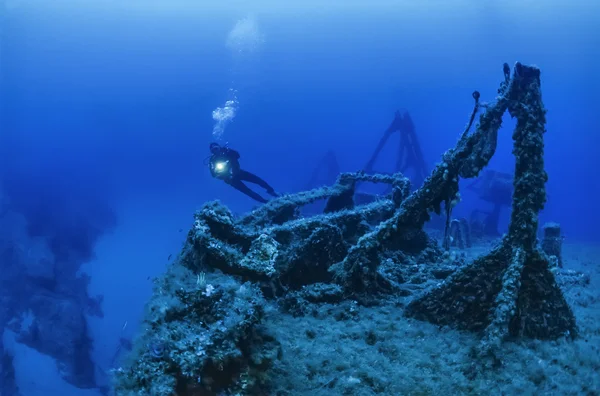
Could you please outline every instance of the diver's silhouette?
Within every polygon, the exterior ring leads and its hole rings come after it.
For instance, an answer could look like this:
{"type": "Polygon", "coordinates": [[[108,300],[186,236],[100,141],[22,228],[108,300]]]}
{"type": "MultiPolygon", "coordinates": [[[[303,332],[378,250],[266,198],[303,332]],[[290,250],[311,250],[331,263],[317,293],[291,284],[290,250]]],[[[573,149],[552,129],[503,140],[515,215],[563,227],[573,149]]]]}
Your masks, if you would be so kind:
{"type": "Polygon", "coordinates": [[[211,156],[209,162],[210,171],[212,176],[222,180],[239,191],[259,202],[264,203],[268,201],[243,183],[244,181],[259,185],[264,188],[269,195],[277,197],[278,195],[273,188],[265,181],[254,174],[241,169],[239,162],[240,154],[236,151],[227,147],[224,147],[216,143],[210,143],[211,156]]]}

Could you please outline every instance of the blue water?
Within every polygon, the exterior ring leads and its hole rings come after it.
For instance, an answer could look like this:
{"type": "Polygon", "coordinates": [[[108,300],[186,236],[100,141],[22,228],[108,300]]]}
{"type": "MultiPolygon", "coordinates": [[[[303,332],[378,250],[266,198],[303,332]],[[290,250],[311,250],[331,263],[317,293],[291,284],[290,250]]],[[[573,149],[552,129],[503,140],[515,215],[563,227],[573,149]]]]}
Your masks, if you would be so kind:
{"type": "MultiPolygon", "coordinates": [[[[70,260],[91,276],[89,295],[104,294],[104,318],[89,318],[90,334],[94,340],[93,359],[102,370],[108,371],[120,334],[134,335],[152,289],[149,278],[163,273],[169,255],[177,253],[191,223],[193,212],[208,200],[219,199],[239,214],[258,204],[211,176],[204,163],[215,126],[214,111],[235,97],[235,117],[223,125],[221,140],[240,152],[243,167],[265,178],[280,193],[302,190],[318,160],[332,148],[343,171],[361,170],[398,108],[411,112],[429,168],[435,166],[443,152],[454,145],[469,118],[473,90],[480,90],[483,101],[494,100],[504,62],[534,64],[541,68],[543,97],[547,109],[546,162],[549,200],[540,221],[559,221],[568,240],[597,243],[600,239],[598,132],[600,128],[600,78],[597,73],[600,56],[600,3],[589,0],[523,1],[341,1],[328,4],[316,1],[277,2],[273,1],[244,2],[120,1],[48,1],[4,0],[0,22],[0,172],[10,207],[38,226],[41,238],[59,233],[70,260]]],[[[63,383],[53,366],[5,335],[6,348],[16,351],[15,364],[21,388],[29,386],[27,395],[44,394],[39,375],[43,371],[55,394],[86,394],[63,383]]],[[[514,124],[507,115],[490,168],[511,173],[513,166],[511,131],[514,124]]],[[[388,146],[376,167],[392,172],[395,161],[393,146],[388,146]]],[[[457,212],[465,214],[482,203],[466,191],[457,212]]]]}

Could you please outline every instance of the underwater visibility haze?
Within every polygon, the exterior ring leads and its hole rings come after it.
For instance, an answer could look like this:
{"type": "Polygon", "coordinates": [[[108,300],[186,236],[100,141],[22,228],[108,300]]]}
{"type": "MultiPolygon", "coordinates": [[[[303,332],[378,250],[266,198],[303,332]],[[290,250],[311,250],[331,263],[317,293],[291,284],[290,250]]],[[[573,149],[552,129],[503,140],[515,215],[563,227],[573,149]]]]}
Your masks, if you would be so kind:
{"type": "Polygon", "coordinates": [[[168,1],[0,0],[0,349],[0,395],[233,395],[600,394],[600,223],[598,175],[600,4],[590,0],[314,1],[168,1]]]}

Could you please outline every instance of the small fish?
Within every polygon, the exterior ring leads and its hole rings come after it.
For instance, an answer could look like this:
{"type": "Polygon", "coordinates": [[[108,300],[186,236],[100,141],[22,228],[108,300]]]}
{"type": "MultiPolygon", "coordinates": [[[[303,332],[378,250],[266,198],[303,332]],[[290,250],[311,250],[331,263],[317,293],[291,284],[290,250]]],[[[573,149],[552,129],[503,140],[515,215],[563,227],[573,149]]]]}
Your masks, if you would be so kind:
{"type": "Polygon", "coordinates": [[[169,254],[168,259],[168,261],[171,260],[172,254],[169,254]]]}

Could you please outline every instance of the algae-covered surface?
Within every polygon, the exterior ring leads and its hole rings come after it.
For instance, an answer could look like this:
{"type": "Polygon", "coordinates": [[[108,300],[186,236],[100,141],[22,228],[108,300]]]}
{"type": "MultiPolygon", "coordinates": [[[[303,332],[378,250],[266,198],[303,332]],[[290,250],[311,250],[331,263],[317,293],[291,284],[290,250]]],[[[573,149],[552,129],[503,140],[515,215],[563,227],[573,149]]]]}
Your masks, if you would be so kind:
{"type": "MultiPolygon", "coordinates": [[[[134,349],[115,374],[114,391],[119,395],[195,395],[548,394],[598,394],[600,387],[599,278],[596,247],[570,245],[548,252],[538,242],[538,216],[546,201],[544,157],[545,110],[541,97],[540,69],[516,63],[513,69],[504,64],[504,77],[495,102],[486,105],[472,134],[468,126],[453,149],[448,150],[423,184],[413,189],[404,175],[372,175],[361,172],[340,174],[335,185],[280,197],[239,218],[219,201],[205,203],[196,214],[181,253],[156,284],[134,349]],[[459,180],[476,177],[495,153],[497,135],[506,111],[518,120],[513,134],[515,163],[511,215],[508,232],[499,239],[471,238],[467,222],[452,220],[452,209],[460,203],[459,180]],[[388,184],[392,193],[355,204],[356,186],[364,182],[388,184]],[[447,219],[445,231],[432,233],[425,226],[433,213],[443,213],[447,219]],[[326,200],[324,214],[303,218],[300,208],[319,200],[326,200]],[[451,243],[449,230],[451,224],[461,223],[461,233],[453,233],[451,238],[468,238],[468,243],[451,243]]],[[[474,115],[481,104],[476,93],[474,115]]]]}
{"type": "MultiPolygon", "coordinates": [[[[532,340],[508,340],[502,345],[501,365],[484,371],[480,368],[474,355],[480,339],[477,334],[434,325],[405,317],[403,313],[408,297],[389,297],[375,306],[366,307],[353,300],[307,304],[301,312],[292,305],[276,300],[263,300],[261,332],[269,335],[269,345],[263,349],[267,352],[268,369],[261,374],[261,382],[246,394],[241,388],[236,390],[239,394],[289,395],[349,395],[404,394],[408,395],[461,394],[538,394],[593,395],[600,391],[600,269],[597,265],[600,254],[600,245],[565,243],[564,248],[564,267],[556,276],[577,320],[579,337],[574,340],[563,338],[550,341],[532,340]]],[[[169,281],[180,287],[206,292],[206,285],[235,294],[245,291],[243,286],[222,275],[207,275],[200,283],[189,272],[182,271],[169,281]]],[[[473,258],[488,250],[493,241],[481,241],[468,250],[453,249],[447,257],[448,265],[464,266],[473,258]]],[[[141,356],[152,356],[152,363],[158,366],[156,338],[148,339],[143,336],[137,343],[141,356]]],[[[144,371],[153,381],[170,383],[173,379],[160,370],[155,373],[144,371]]],[[[175,302],[158,298],[148,307],[152,311],[169,308],[175,302]]],[[[125,386],[133,377],[124,365],[117,378],[120,386],[125,386]]],[[[159,394],[147,388],[137,390],[117,388],[117,394],[159,394]]],[[[183,353],[179,348],[161,353],[174,355],[183,353]]],[[[220,394],[237,394],[233,391],[221,390],[220,394]]],[[[202,332],[194,331],[201,341],[202,332]]],[[[197,392],[183,394],[218,394],[197,392]]]]}
{"type": "MultiPolygon", "coordinates": [[[[323,305],[304,317],[295,317],[275,312],[272,320],[273,329],[282,345],[282,360],[278,362],[274,371],[276,380],[272,394],[291,395],[377,395],[508,394],[595,395],[600,391],[600,269],[597,264],[600,257],[600,246],[577,244],[564,244],[565,267],[558,278],[577,319],[580,336],[574,341],[563,338],[551,341],[525,340],[509,340],[502,345],[501,366],[488,370],[479,370],[473,352],[480,342],[477,335],[403,317],[403,301],[393,300],[376,307],[363,307],[350,303],[342,305],[323,305]]],[[[490,243],[484,242],[465,252],[469,257],[487,249],[490,243]]]]}

